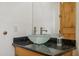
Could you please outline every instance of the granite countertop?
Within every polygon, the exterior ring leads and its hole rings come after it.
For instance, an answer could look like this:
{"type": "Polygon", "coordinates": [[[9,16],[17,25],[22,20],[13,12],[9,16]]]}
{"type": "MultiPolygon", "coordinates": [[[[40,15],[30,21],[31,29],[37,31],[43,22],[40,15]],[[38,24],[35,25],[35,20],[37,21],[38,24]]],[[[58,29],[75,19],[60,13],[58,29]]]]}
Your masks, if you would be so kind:
{"type": "Polygon", "coordinates": [[[31,51],[33,51],[38,53],[43,54],[48,56],[60,56],[60,55],[63,55],[65,53],[69,51],[71,51],[75,49],[75,47],[68,47],[66,46],[67,48],[66,49],[65,48],[63,49],[62,45],[61,47],[59,46],[58,47],[56,46],[57,48],[49,47],[45,45],[29,44],[29,45],[24,45],[24,46],[23,45],[13,44],[16,47],[18,46],[18,47],[21,47],[21,48],[27,49],[31,51]],[[57,48],[59,48],[57,49],[57,48]]]}
{"type": "Polygon", "coordinates": [[[70,51],[74,50],[75,48],[76,50],[76,47],[72,45],[68,45],[62,44],[62,46],[57,46],[57,45],[56,41],[52,41],[51,38],[49,41],[44,44],[39,44],[41,45],[35,44],[34,44],[28,40],[28,41],[25,42],[25,41],[16,42],[16,44],[14,41],[13,45],[14,47],[18,47],[17,46],[22,48],[27,49],[31,51],[32,51],[43,54],[49,56],[57,56],[62,55],[67,52],[70,51]]]}

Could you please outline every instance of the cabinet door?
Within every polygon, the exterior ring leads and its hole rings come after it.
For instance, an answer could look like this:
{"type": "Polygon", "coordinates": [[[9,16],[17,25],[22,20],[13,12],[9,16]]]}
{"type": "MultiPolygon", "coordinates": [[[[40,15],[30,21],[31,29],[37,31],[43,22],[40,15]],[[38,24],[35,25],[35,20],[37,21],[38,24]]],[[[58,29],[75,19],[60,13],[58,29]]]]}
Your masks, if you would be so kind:
{"type": "Polygon", "coordinates": [[[72,55],[74,56],[78,56],[78,51],[76,49],[71,52],[73,52],[72,55]]]}
{"type": "Polygon", "coordinates": [[[75,8],[76,10],[76,3],[74,2],[63,2],[65,3],[60,3],[60,30],[61,34],[63,34],[65,39],[75,39],[75,26],[76,16],[75,12],[76,14],[75,10],[76,12],[75,8]]]}
{"type": "Polygon", "coordinates": [[[62,55],[65,56],[72,56],[72,51],[68,51],[70,52],[66,52],[65,54],[62,55]]]}
{"type": "Polygon", "coordinates": [[[17,47],[15,47],[15,54],[18,56],[44,56],[42,54],[31,51],[23,48],[17,47]]]}

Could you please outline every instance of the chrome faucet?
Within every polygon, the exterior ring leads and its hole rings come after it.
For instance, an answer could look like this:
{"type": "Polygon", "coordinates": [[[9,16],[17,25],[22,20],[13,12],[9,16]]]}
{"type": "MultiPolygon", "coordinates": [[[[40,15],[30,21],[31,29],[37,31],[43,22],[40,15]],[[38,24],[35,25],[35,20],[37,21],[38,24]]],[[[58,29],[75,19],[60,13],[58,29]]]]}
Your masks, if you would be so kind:
{"type": "Polygon", "coordinates": [[[34,33],[32,34],[36,35],[36,27],[34,27],[34,32],[33,30],[34,33]]]}
{"type": "Polygon", "coordinates": [[[44,30],[41,26],[40,31],[40,35],[44,34],[43,33],[43,31],[47,32],[47,30],[44,30]]]}

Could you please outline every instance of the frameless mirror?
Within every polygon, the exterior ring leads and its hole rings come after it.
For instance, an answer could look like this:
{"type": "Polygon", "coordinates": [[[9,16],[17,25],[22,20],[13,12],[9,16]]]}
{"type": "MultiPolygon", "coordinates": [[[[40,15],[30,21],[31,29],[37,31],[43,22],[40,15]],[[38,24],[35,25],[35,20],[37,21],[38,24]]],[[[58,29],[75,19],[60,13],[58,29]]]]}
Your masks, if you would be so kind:
{"type": "Polygon", "coordinates": [[[59,21],[59,16],[58,18],[59,14],[59,3],[57,2],[33,2],[32,5],[32,24],[33,22],[32,26],[33,34],[41,34],[41,27],[42,29],[42,30],[46,30],[48,31],[42,31],[42,34],[50,34],[54,36],[59,33],[59,26],[60,28],[59,21]],[[36,29],[33,28],[36,27],[36,29]],[[35,32],[35,30],[36,30],[36,31],[35,32]]]}

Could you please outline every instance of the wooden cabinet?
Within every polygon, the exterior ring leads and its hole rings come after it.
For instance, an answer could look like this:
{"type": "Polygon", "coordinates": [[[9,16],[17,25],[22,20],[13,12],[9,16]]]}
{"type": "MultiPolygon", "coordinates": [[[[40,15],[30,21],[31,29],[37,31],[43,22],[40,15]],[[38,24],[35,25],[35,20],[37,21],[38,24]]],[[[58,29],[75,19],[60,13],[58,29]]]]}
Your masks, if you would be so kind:
{"type": "Polygon", "coordinates": [[[60,3],[60,33],[63,34],[65,39],[71,39],[72,40],[73,39],[74,41],[75,37],[75,29],[76,25],[75,27],[76,23],[75,25],[76,19],[76,3],[74,2],[62,2],[64,3],[60,3]]]}
{"type": "Polygon", "coordinates": [[[69,51],[63,54],[62,56],[77,56],[77,50],[73,50],[69,51]]]}
{"type": "Polygon", "coordinates": [[[43,54],[37,53],[23,48],[19,47],[15,47],[15,52],[16,56],[43,56],[43,54]]]}
{"type": "MultiPolygon", "coordinates": [[[[41,53],[34,52],[30,50],[19,47],[15,47],[15,55],[18,56],[46,56],[43,54],[39,54],[41,53]]],[[[61,55],[62,56],[76,56],[77,54],[76,55],[76,50],[73,50],[69,51],[61,55]]]]}
{"type": "Polygon", "coordinates": [[[76,50],[71,51],[73,52],[72,55],[74,56],[78,56],[78,51],[76,50]]]}
{"type": "Polygon", "coordinates": [[[61,56],[72,56],[72,51],[70,51],[65,53],[61,56]]]}

